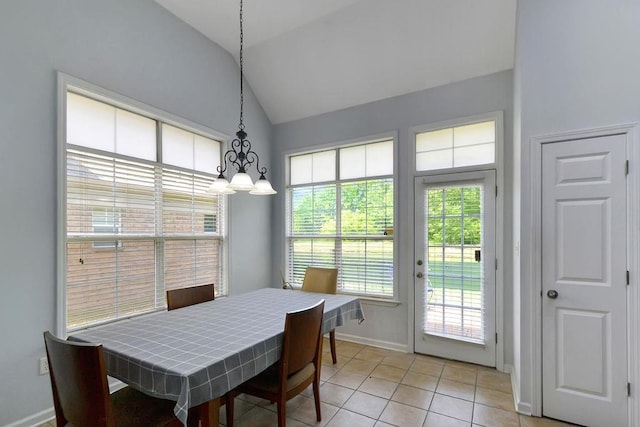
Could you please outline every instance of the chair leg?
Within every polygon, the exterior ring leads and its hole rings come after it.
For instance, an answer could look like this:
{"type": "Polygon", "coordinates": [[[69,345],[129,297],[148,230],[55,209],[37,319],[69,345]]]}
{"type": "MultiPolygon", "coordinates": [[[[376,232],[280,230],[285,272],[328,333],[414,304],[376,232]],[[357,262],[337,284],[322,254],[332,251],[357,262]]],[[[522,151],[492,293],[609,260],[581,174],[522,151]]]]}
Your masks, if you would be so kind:
{"type": "Polygon", "coordinates": [[[313,385],[313,390],[315,405],[317,420],[319,422],[321,421],[321,417],[320,396],[319,378],[316,374],[316,378],[314,378],[313,385]]]}
{"type": "Polygon", "coordinates": [[[225,407],[226,413],[226,423],[227,427],[233,427],[234,419],[234,404],[235,396],[238,394],[230,390],[224,397],[223,400],[225,403],[226,409],[225,407]]]}
{"type": "Polygon", "coordinates": [[[333,364],[336,364],[337,362],[336,346],[335,339],[335,329],[330,330],[330,345],[332,358],[333,364]]]}
{"type": "Polygon", "coordinates": [[[187,426],[190,427],[195,427],[199,426],[201,418],[201,415],[198,410],[189,410],[188,415],[187,422],[187,426]]]}
{"type": "Polygon", "coordinates": [[[277,401],[277,407],[278,427],[286,427],[286,399],[282,399],[277,401]]]}
{"type": "Polygon", "coordinates": [[[238,393],[231,391],[226,394],[222,400],[226,405],[226,427],[233,427],[234,421],[234,403],[235,397],[238,393]]]}

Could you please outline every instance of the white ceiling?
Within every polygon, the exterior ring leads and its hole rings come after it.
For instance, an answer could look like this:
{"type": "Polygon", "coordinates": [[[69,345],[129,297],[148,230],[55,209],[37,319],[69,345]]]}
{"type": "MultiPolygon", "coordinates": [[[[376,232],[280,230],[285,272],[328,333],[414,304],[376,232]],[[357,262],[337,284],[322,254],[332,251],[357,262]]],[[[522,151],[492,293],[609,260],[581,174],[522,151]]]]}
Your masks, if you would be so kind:
{"type": "MultiPolygon", "coordinates": [[[[280,123],[324,113],[512,68],[514,59],[515,18],[516,0],[244,0],[244,72],[247,80],[272,123],[280,123]]],[[[239,0],[155,0],[159,4],[234,55],[237,61],[239,46],[239,0]]]]}

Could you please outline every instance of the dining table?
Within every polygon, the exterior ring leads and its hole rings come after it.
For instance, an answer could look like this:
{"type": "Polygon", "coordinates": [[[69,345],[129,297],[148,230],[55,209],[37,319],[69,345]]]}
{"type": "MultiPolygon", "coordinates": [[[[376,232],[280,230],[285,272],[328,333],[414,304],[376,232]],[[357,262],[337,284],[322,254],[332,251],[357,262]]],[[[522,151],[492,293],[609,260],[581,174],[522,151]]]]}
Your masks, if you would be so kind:
{"type": "Polygon", "coordinates": [[[352,320],[364,321],[364,314],[358,297],[344,294],[323,294],[289,289],[263,288],[258,290],[221,298],[171,311],[161,311],[75,332],[69,336],[69,340],[102,344],[107,367],[107,374],[148,395],[177,402],[173,412],[186,427],[190,410],[197,412],[204,425],[218,426],[220,399],[226,393],[279,361],[286,313],[307,308],[324,298],[323,334],[352,320]]]}

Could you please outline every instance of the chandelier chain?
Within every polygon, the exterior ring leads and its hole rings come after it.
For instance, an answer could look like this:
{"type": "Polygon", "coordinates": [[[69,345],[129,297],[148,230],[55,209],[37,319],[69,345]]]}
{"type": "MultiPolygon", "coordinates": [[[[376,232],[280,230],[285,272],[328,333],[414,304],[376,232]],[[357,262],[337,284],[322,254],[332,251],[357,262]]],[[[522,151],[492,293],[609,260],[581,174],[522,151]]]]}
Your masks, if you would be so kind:
{"type": "Polygon", "coordinates": [[[266,178],[267,168],[260,165],[258,154],[254,151],[245,131],[243,112],[244,106],[244,62],[243,54],[244,50],[243,11],[243,0],[240,0],[239,20],[240,28],[239,68],[240,74],[240,106],[239,129],[236,133],[236,138],[231,141],[229,149],[222,156],[220,165],[217,166],[218,176],[211,185],[211,191],[218,194],[232,194],[236,191],[249,191],[249,194],[260,195],[268,195],[277,193],[266,178]],[[254,163],[260,178],[254,183],[247,170],[254,163]],[[236,168],[237,172],[229,183],[224,175],[228,167],[236,168]]]}
{"type": "Polygon", "coordinates": [[[243,29],[243,0],[240,0],[240,47],[239,54],[240,76],[240,110],[239,129],[243,131],[245,127],[243,121],[243,36],[244,38],[243,29]]]}

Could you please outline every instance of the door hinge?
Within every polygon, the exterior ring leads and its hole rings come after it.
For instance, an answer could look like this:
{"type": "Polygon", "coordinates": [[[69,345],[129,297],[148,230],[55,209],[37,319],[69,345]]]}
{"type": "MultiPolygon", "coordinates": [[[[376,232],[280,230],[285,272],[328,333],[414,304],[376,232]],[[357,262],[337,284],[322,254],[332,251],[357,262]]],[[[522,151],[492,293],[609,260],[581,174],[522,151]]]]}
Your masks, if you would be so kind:
{"type": "Polygon", "coordinates": [[[627,386],[627,396],[631,396],[631,385],[628,381],[627,386]]]}
{"type": "Polygon", "coordinates": [[[625,175],[628,175],[629,173],[629,160],[626,160],[625,165],[625,175]]]}
{"type": "Polygon", "coordinates": [[[626,272],[626,285],[629,286],[630,284],[630,273],[628,269],[626,272]]]}
{"type": "Polygon", "coordinates": [[[498,268],[498,260],[496,257],[495,262],[495,269],[497,272],[498,268]]]}
{"type": "Polygon", "coordinates": [[[495,194],[497,198],[498,195],[498,187],[496,184],[495,189],[495,194]]]}
{"type": "Polygon", "coordinates": [[[496,333],[495,336],[495,342],[497,345],[498,341],[498,333],[496,333]]]}

